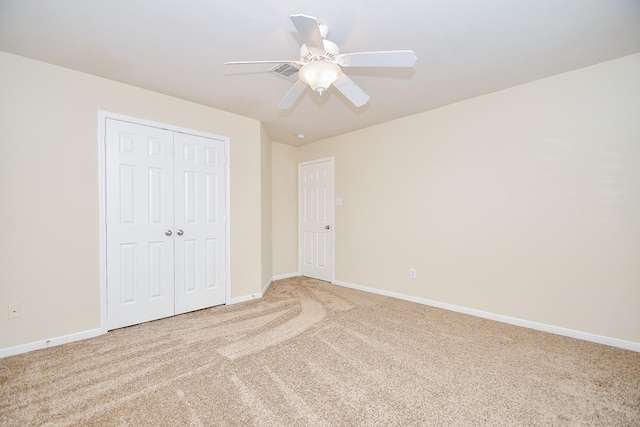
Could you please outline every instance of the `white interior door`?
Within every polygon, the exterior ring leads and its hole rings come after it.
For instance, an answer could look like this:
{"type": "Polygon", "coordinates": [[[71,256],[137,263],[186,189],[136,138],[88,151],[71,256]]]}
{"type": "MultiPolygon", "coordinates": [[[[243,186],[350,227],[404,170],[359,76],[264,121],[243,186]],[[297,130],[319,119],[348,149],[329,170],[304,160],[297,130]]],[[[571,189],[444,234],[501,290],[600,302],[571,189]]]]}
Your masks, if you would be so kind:
{"type": "Polygon", "coordinates": [[[173,228],[173,132],[114,120],[107,120],[106,139],[107,267],[108,328],[112,329],[174,315],[174,244],[172,235],[168,235],[173,228]]]}
{"type": "Polygon", "coordinates": [[[225,204],[225,151],[224,142],[187,134],[175,133],[175,161],[174,165],[175,187],[175,253],[176,257],[175,272],[176,297],[175,306],[177,314],[225,303],[225,249],[226,245],[225,204]]]}
{"type": "Polygon", "coordinates": [[[106,179],[106,213],[107,329],[114,329],[225,303],[226,295],[226,158],[224,141],[106,118],[106,179]]]}
{"type": "Polygon", "coordinates": [[[327,281],[333,281],[333,179],[334,175],[333,168],[333,159],[326,159],[318,161],[299,164],[299,211],[300,269],[301,275],[327,281]]]}

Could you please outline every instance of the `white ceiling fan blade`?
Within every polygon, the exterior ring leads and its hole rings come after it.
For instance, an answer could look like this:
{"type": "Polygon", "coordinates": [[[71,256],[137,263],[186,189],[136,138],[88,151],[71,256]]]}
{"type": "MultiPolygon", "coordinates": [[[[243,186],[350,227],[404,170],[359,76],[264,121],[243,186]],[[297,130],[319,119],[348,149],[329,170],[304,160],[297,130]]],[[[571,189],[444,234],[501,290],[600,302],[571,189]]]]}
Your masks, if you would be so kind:
{"type": "Polygon", "coordinates": [[[338,62],[341,66],[350,67],[413,67],[417,58],[412,50],[401,50],[399,51],[387,51],[371,52],[351,53],[343,54],[338,56],[338,62]]]}
{"type": "Polygon", "coordinates": [[[333,84],[343,95],[357,107],[360,107],[368,102],[371,97],[363,91],[359,86],[343,73],[340,78],[335,82],[333,84]]]}
{"type": "Polygon", "coordinates": [[[298,79],[278,105],[277,109],[283,109],[281,110],[287,109],[292,107],[293,105],[302,94],[307,86],[305,83],[298,79]]]}
{"type": "Polygon", "coordinates": [[[306,15],[301,14],[297,15],[291,15],[290,18],[292,21],[304,43],[311,53],[316,54],[324,54],[325,51],[319,24],[316,18],[306,15]]]}
{"type": "Polygon", "coordinates": [[[254,64],[259,64],[280,63],[290,63],[298,65],[303,65],[304,63],[298,60],[266,60],[264,61],[236,61],[224,62],[223,65],[231,65],[254,64]]]}

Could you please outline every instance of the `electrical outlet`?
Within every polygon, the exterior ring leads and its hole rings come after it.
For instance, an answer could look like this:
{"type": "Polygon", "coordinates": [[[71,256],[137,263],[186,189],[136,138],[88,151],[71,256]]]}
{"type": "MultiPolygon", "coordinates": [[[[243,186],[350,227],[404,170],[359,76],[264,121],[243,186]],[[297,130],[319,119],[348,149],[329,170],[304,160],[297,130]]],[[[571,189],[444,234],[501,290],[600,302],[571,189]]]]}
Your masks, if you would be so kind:
{"type": "Polygon", "coordinates": [[[20,306],[19,304],[12,304],[8,305],[8,315],[9,319],[12,319],[21,317],[20,306]]]}
{"type": "Polygon", "coordinates": [[[410,268],[409,271],[409,278],[412,279],[416,279],[416,269],[414,268],[410,268]]]}

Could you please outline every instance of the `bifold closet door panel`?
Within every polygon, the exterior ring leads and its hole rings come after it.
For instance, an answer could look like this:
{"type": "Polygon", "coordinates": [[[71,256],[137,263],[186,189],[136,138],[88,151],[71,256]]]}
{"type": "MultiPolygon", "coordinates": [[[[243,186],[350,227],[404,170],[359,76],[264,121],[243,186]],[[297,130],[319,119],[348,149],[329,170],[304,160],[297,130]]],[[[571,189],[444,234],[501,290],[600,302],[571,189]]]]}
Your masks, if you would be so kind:
{"type": "Polygon", "coordinates": [[[106,188],[107,272],[108,330],[174,315],[174,295],[173,182],[173,170],[174,158],[173,132],[116,120],[106,119],[106,188]]]}
{"type": "Polygon", "coordinates": [[[198,136],[176,133],[174,138],[175,222],[176,233],[175,244],[175,256],[176,314],[187,312],[225,303],[226,230],[225,219],[226,206],[225,155],[225,142],[198,136]]]}

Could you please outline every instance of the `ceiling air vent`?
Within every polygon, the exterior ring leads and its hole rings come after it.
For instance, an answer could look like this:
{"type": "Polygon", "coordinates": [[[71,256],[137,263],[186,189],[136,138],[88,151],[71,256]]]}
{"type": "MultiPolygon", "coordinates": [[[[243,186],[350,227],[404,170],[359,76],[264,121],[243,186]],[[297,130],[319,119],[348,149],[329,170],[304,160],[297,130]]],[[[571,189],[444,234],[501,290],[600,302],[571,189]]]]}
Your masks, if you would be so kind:
{"type": "Polygon", "coordinates": [[[295,65],[288,63],[282,63],[277,65],[273,68],[268,71],[275,74],[276,74],[288,80],[293,82],[297,81],[298,77],[298,72],[300,68],[295,65]]]}

